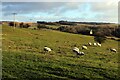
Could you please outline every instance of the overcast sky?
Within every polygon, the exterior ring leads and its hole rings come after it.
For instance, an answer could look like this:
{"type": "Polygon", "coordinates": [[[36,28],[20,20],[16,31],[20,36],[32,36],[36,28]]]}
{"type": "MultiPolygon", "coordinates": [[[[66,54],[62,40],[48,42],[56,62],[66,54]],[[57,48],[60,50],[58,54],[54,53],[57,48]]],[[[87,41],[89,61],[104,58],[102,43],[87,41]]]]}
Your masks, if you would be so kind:
{"type": "Polygon", "coordinates": [[[13,20],[13,16],[12,13],[17,13],[16,17],[16,21],[33,21],[35,22],[39,20],[40,21],[57,21],[61,20],[74,21],[94,22],[118,22],[118,2],[113,0],[112,1],[102,2],[3,2],[2,5],[2,20],[9,20],[9,21],[13,20]]]}

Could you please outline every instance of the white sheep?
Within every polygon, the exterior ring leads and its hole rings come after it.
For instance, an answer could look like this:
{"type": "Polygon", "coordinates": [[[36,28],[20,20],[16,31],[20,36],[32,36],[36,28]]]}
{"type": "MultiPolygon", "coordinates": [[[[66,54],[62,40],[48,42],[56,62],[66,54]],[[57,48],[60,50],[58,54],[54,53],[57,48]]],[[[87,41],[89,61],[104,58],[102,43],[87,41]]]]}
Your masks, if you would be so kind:
{"type": "Polygon", "coordinates": [[[100,47],[101,47],[101,44],[99,43],[96,44],[100,47]]]}
{"type": "Polygon", "coordinates": [[[75,47],[73,48],[73,52],[75,52],[78,56],[79,54],[79,48],[75,47]]]}
{"type": "Polygon", "coordinates": [[[83,52],[79,52],[80,55],[84,55],[86,53],[83,52]]]}
{"type": "Polygon", "coordinates": [[[82,46],[82,50],[83,49],[87,50],[87,46],[82,46]]]}
{"type": "Polygon", "coordinates": [[[113,52],[117,52],[117,50],[113,48],[111,48],[109,49],[113,52]]]}
{"type": "Polygon", "coordinates": [[[44,51],[49,52],[53,51],[48,47],[45,46],[44,49],[44,51]]]}
{"type": "Polygon", "coordinates": [[[92,44],[93,43],[89,42],[88,45],[91,46],[92,44]]]}
{"type": "Polygon", "coordinates": [[[79,49],[80,48],[74,47],[73,49],[73,53],[74,51],[76,55],[84,55],[84,52],[80,52],[79,49]]]}
{"type": "Polygon", "coordinates": [[[94,46],[97,46],[97,43],[93,43],[94,46]]]}
{"type": "Polygon", "coordinates": [[[8,46],[9,50],[11,47],[12,46],[8,46]]]}

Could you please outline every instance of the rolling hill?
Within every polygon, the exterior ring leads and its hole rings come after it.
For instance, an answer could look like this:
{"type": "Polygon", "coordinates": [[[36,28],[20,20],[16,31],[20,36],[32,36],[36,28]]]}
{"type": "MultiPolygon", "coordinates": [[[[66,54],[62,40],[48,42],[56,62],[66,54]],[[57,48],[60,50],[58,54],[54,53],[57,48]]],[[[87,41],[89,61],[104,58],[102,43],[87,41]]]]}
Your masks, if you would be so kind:
{"type": "Polygon", "coordinates": [[[2,28],[3,28],[2,53],[3,57],[2,70],[3,74],[3,79],[10,78],[14,78],[18,80],[28,80],[32,79],[35,80],[39,79],[44,80],[54,79],[65,80],[75,80],[82,79],[93,80],[100,79],[104,80],[108,80],[112,79],[113,80],[117,80],[119,79],[118,70],[118,53],[111,52],[107,49],[112,47],[117,49],[118,47],[118,41],[107,39],[105,43],[102,44],[102,47],[100,47],[88,46],[88,50],[81,50],[81,46],[88,43],[89,42],[94,42],[94,38],[93,36],[89,36],[77,34],[68,33],[52,30],[44,29],[36,30],[20,28],[13,29],[13,28],[8,26],[4,24],[2,28]],[[85,55],[77,57],[72,51],[72,48],[75,46],[79,47],[81,51],[85,51],[85,55]],[[43,48],[45,46],[49,46],[52,50],[52,52],[46,53],[44,53],[43,48]]]}

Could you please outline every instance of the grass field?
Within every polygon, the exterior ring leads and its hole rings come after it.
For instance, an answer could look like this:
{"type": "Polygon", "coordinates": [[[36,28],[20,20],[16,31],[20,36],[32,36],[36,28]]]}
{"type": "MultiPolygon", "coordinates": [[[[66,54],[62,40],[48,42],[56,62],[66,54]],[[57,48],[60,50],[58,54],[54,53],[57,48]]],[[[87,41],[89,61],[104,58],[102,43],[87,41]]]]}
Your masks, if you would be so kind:
{"type": "Polygon", "coordinates": [[[53,80],[57,79],[62,80],[74,80],[78,79],[97,80],[119,80],[118,69],[118,53],[111,52],[107,49],[111,47],[118,49],[118,42],[114,40],[111,40],[107,39],[105,43],[102,44],[102,47],[94,47],[88,46],[88,50],[81,50],[81,46],[88,43],[89,42],[94,42],[94,37],[77,34],[74,34],[62,32],[51,30],[43,29],[39,30],[25,29],[16,28],[15,30],[9,26],[3,25],[3,38],[2,42],[3,44],[2,48],[3,62],[2,66],[3,70],[3,78],[15,78],[18,80],[44,80],[52,79],[53,80]],[[78,57],[71,51],[74,46],[75,45],[80,48],[81,51],[85,51],[85,55],[78,57]],[[43,50],[43,46],[47,46],[54,50],[49,53],[44,53],[43,50]]]}

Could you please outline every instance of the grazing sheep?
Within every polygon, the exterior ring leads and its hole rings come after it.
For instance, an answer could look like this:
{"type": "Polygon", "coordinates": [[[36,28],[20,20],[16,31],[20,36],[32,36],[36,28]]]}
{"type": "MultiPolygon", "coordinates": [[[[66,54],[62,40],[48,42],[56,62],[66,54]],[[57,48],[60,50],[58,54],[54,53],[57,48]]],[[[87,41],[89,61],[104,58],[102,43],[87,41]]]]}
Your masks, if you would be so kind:
{"type": "Polygon", "coordinates": [[[93,43],[94,46],[97,46],[97,43],[93,43]]]}
{"type": "Polygon", "coordinates": [[[11,47],[12,46],[8,46],[9,50],[11,47]]]}
{"type": "Polygon", "coordinates": [[[92,44],[93,43],[89,42],[88,45],[91,46],[92,44]]]}
{"type": "Polygon", "coordinates": [[[96,44],[100,47],[101,47],[101,44],[99,43],[96,44]]]}
{"type": "Polygon", "coordinates": [[[117,52],[117,50],[113,48],[110,48],[110,51],[115,52],[117,52]]]}
{"type": "Polygon", "coordinates": [[[84,55],[84,52],[80,52],[79,49],[80,48],[74,47],[73,49],[73,53],[74,51],[76,55],[84,55]]]}
{"type": "Polygon", "coordinates": [[[87,46],[82,46],[82,50],[83,49],[87,50],[87,46]]]}
{"type": "Polygon", "coordinates": [[[44,49],[45,52],[49,52],[52,51],[50,48],[45,46],[44,49]]]}
{"type": "Polygon", "coordinates": [[[86,53],[83,52],[79,52],[80,55],[84,55],[86,53]]]}
{"type": "Polygon", "coordinates": [[[79,54],[79,48],[75,47],[73,48],[73,52],[75,52],[78,56],[79,54]]]}

